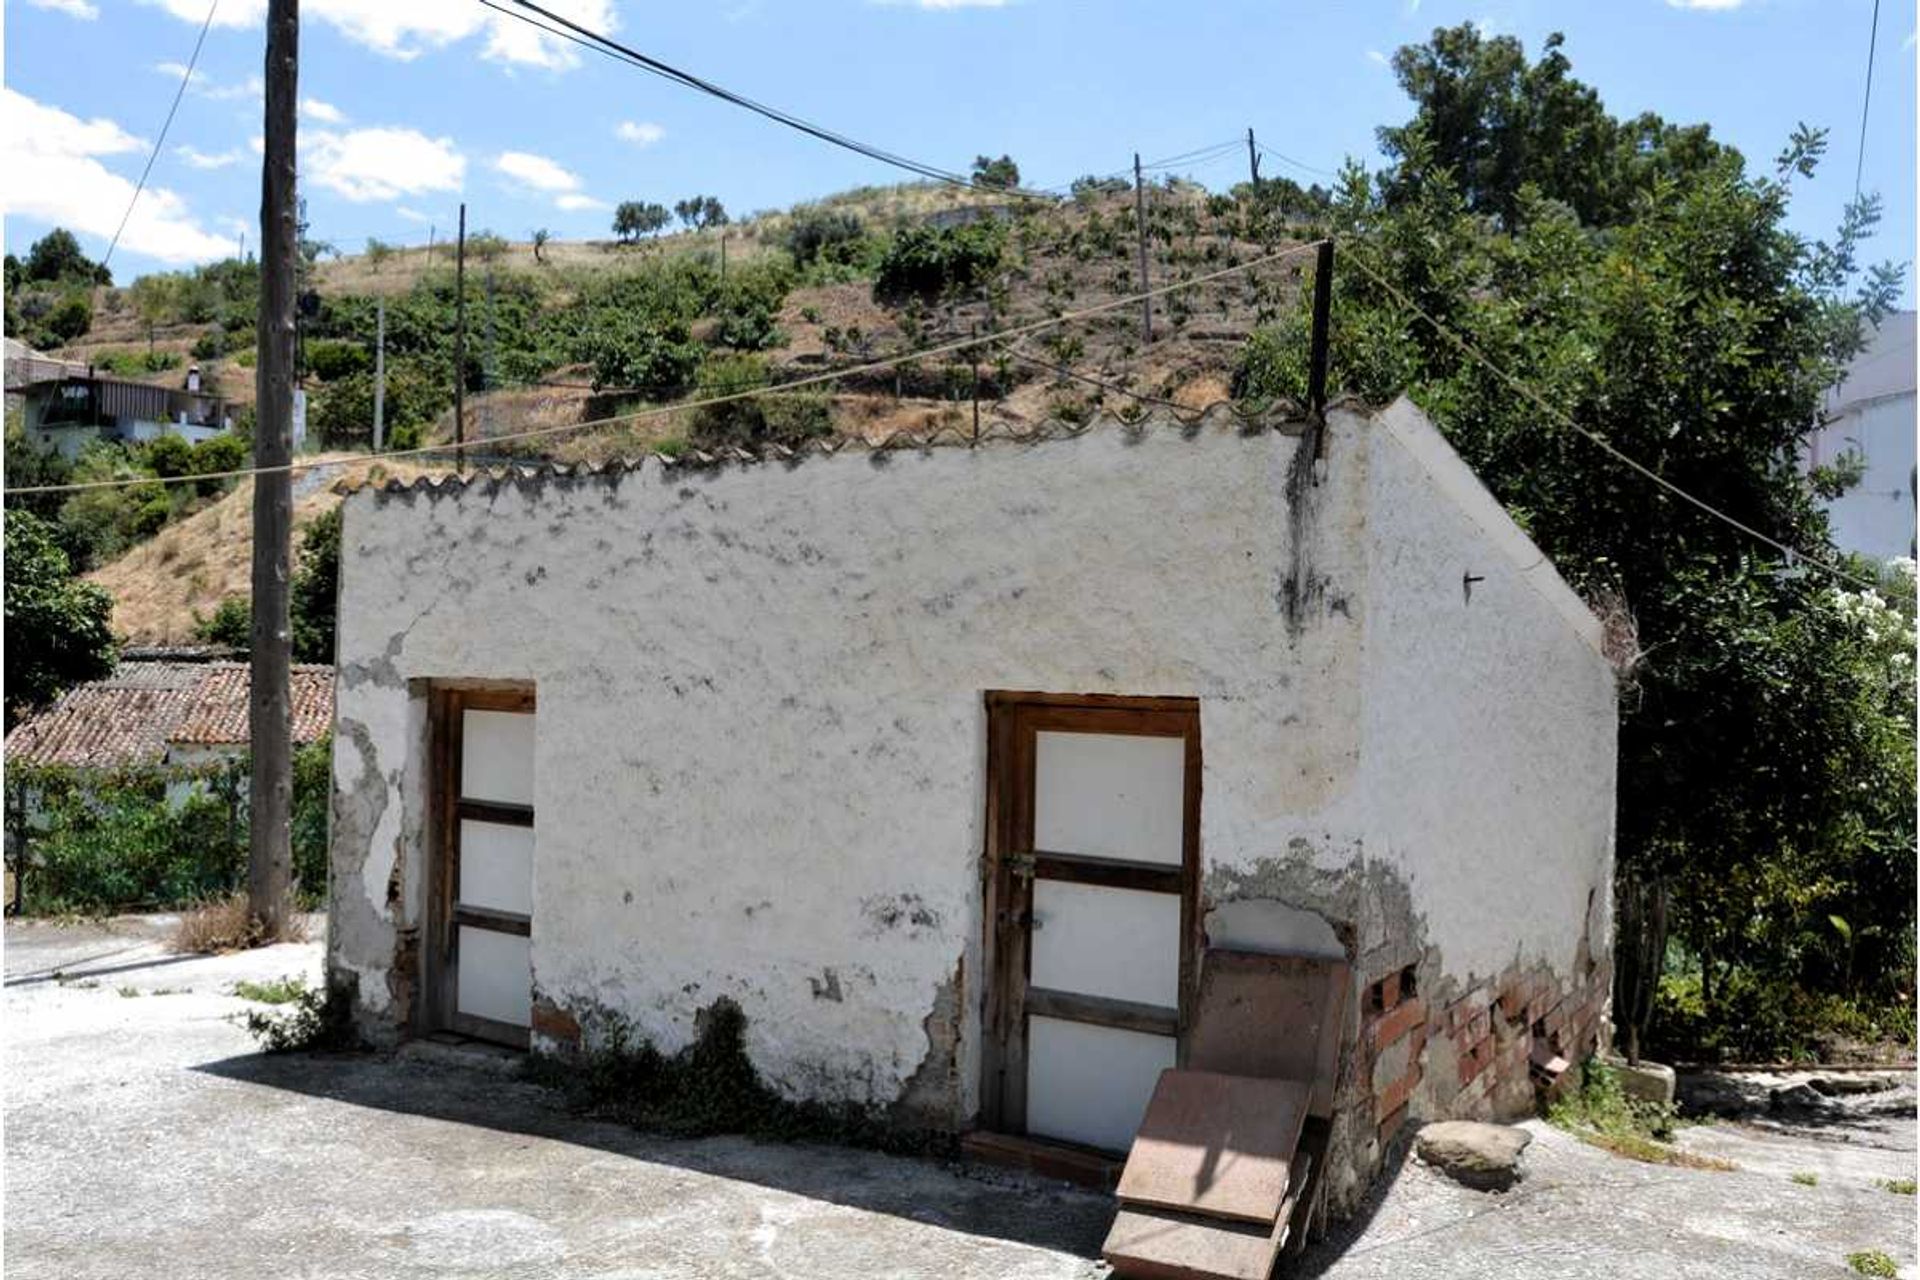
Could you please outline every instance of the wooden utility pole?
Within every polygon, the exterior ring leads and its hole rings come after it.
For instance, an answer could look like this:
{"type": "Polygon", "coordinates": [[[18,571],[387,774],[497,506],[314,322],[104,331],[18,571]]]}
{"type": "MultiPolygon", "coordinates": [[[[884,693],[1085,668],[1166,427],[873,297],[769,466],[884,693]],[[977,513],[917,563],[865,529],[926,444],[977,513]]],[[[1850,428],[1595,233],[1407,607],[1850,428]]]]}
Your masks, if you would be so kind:
{"type": "Polygon", "coordinates": [[[1321,241],[1317,251],[1312,300],[1312,322],[1309,359],[1309,408],[1316,421],[1323,421],[1327,400],[1327,382],[1330,336],[1331,291],[1334,266],[1334,246],[1331,237],[1321,241]]]}
{"type": "Polygon", "coordinates": [[[976,321],[971,327],[971,335],[976,341],[969,351],[971,366],[972,432],[972,442],[978,444],[980,437],[979,377],[979,347],[977,343],[979,327],[976,321]]]}
{"type": "Polygon", "coordinates": [[[1142,341],[1149,344],[1152,340],[1152,300],[1145,292],[1150,288],[1148,276],[1148,234],[1146,221],[1144,188],[1140,155],[1136,152],[1134,156],[1134,167],[1136,182],[1136,214],[1138,249],[1138,266],[1142,299],[1142,341]]]}
{"type": "Polygon", "coordinates": [[[1250,178],[1254,193],[1257,197],[1259,191],[1260,179],[1257,148],[1253,128],[1249,127],[1247,131],[1247,142],[1250,170],[1250,178]]]}
{"type": "Polygon", "coordinates": [[[254,478],[249,731],[251,752],[248,897],[249,914],[267,941],[279,938],[290,906],[291,719],[289,582],[291,569],[291,461],[296,312],[296,258],[299,251],[296,200],[298,0],[270,0],[267,23],[259,313],[257,318],[255,464],[261,470],[254,478]]]}
{"type": "Polygon", "coordinates": [[[384,298],[379,298],[376,305],[376,361],[374,390],[373,431],[372,445],[375,452],[381,452],[384,444],[384,395],[385,391],[384,350],[385,316],[384,298]]]}
{"type": "Polygon", "coordinates": [[[454,380],[455,417],[453,427],[454,433],[456,472],[464,470],[464,364],[466,348],[466,315],[464,285],[464,264],[466,209],[463,201],[459,207],[459,217],[456,262],[456,350],[454,380]]]}

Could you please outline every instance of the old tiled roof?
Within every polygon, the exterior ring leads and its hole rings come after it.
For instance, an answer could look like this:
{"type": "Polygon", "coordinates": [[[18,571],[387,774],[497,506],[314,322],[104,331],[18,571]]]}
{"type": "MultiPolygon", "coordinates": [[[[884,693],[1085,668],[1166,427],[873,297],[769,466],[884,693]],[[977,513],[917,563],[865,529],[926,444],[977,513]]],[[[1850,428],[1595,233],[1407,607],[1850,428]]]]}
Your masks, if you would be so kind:
{"type": "MultiPolygon", "coordinates": [[[[1001,444],[1026,444],[1082,436],[1094,431],[1117,430],[1132,433],[1173,430],[1190,437],[1206,429],[1231,428],[1250,435],[1269,431],[1297,436],[1311,427],[1311,420],[1290,402],[1251,407],[1224,400],[1204,409],[1174,413],[1160,408],[1132,415],[1108,413],[1078,424],[1053,421],[1022,429],[999,421],[988,426],[976,437],[964,428],[900,429],[880,441],[834,436],[816,438],[792,447],[769,443],[755,451],[734,446],[711,453],[696,449],[588,463],[484,463],[464,471],[419,476],[410,481],[397,478],[344,480],[334,485],[334,492],[348,495],[371,489],[376,495],[449,494],[472,488],[489,492],[511,485],[537,487],[552,480],[619,476],[648,469],[695,471],[730,465],[797,464],[807,458],[843,453],[881,454],[938,448],[973,448],[1001,444]]],[[[1335,402],[1365,407],[1349,396],[1335,402]]],[[[485,449],[485,440],[468,448],[485,449]]]]}
{"type": "MultiPolygon", "coordinates": [[[[213,663],[206,666],[207,675],[196,688],[184,715],[168,735],[169,743],[199,745],[244,745],[248,739],[250,673],[247,665],[236,663],[213,663]]],[[[324,665],[295,665],[291,674],[291,695],[294,742],[312,742],[327,732],[332,719],[334,682],[333,667],[324,665]]]]}
{"type": "MultiPolygon", "coordinates": [[[[231,662],[189,663],[126,661],[108,677],[72,689],[49,708],[25,720],[6,736],[5,757],[9,763],[115,768],[164,762],[170,745],[245,747],[248,738],[248,666],[231,662]]],[[[311,742],[327,732],[332,718],[333,672],[329,666],[295,666],[292,679],[295,742],[311,742]]]]}

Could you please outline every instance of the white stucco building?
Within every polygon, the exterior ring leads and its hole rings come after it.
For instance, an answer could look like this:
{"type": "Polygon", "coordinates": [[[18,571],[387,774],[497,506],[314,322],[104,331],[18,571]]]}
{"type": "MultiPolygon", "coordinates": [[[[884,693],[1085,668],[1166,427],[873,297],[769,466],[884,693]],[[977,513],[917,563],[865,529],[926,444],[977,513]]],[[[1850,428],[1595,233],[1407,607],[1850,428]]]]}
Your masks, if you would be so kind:
{"type": "Polygon", "coordinates": [[[1860,483],[1828,505],[1835,542],[1843,549],[1882,559],[1916,555],[1916,434],[1920,429],[1916,413],[1916,314],[1912,310],[1889,314],[1871,336],[1867,347],[1850,365],[1845,379],[1829,395],[1825,411],[1829,421],[1810,438],[1804,461],[1811,466],[1830,464],[1845,453],[1858,454],[1866,466],[1860,483]]]}
{"type": "MultiPolygon", "coordinates": [[[[348,497],[342,536],[329,968],[378,1042],[445,1029],[564,1053],[618,1021],[670,1053],[691,1041],[702,1012],[724,998],[744,1011],[753,1065],[785,1096],[851,1102],[908,1121],[1075,1151],[1124,1150],[1157,1074],[1187,1053],[1202,963],[1215,954],[1303,956],[1347,987],[1327,1060],[1333,1203],[1349,1206],[1408,1117],[1513,1113],[1531,1105],[1530,1063],[1581,1055],[1606,1033],[1616,708],[1600,625],[1420,414],[1404,401],[1382,411],[1335,405],[1323,429],[1254,430],[1223,413],[1198,428],[1108,423],[1058,438],[698,465],[665,463],[390,485],[348,497]]],[[[1279,1016],[1257,1036],[1303,1035],[1279,1016]]]]}

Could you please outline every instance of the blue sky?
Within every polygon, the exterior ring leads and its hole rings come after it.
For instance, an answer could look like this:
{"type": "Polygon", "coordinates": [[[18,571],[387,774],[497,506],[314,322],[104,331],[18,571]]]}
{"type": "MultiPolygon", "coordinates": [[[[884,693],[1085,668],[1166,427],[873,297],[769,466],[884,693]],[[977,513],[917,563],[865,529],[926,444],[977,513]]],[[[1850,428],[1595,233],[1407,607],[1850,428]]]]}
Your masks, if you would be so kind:
{"type": "MultiPolygon", "coordinates": [[[[1012,154],[1033,187],[1126,167],[1136,149],[1150,158],[1188,152],[1254,129],[1265,146],[1327,170],[1349,155],[1377,162],[1373,128],[1409,113],[1384,57],[1440,26],[1468,20],[1522,38],[1533,53],[1549,31],[1563,30],[1574,68],[1620,116],[1650,109],[1678,122],[1705,121],[1755,161],[1768,163],[1798,120],[1832,128],[1829,160],[1794,202],[1799,230],[1827,234],[1852,190],[1872,0],[1377,0],[1236,0],[1202,4],[1077,0],[716,0],[712,3],[552,0],[548,4],[717,82],[887,148],[960,170],[979,152],[1012,154]]],[[[303,184],[314,234],[351,250],[371,236],[413,243],[447,231],[464,196],[471,224],[519,238],[539,226],[562,238],[606,236],[612,201],[714,194],[739,213],[901,175],[670,84],[528,32],[471,0],[304,0],[301,71],[303,184]]],[[[5,0],[5,148],[0,153],[7,250],[18,253],[55,222],[74,228],[91,254],[105,249],[206,13],[206,0],[5,0]]],[[[114,263],[117,278],[215,256],[256,239],[263,0],[222,0],[196,76],[114,263]]],[[[1887,218],[1869,256],[1912,262],[1915,237],[1915,62],[1913,6],[1883,3],[1863,185],[1885,196],[1887,218]]],[[[1244,153],[1231,152],[1192,171],[1220,186],[1244,176],[1244,153]]]]}

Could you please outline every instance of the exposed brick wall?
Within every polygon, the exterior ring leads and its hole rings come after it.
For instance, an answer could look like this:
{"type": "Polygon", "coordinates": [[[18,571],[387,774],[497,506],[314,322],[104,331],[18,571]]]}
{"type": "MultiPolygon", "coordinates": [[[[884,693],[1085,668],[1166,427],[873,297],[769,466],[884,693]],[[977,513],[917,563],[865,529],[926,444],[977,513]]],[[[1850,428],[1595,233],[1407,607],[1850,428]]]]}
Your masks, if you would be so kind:
{"type": "Polygon", "coordinates": [[[1469,1118],[1511,1120],[1534,1111],[1540,1091],[1554,1083],[1533,1062],[1558,1057],[1572,1064],[1605,1047],[1611,968],[1582,954],[1574,967],[1581,976],[1570,982],[1543,970],[1516,970],[1435,1003],[1420,995],[1415,965],[1375,977],[1363,990],[1358,1051],[1359,1078],[1368,1084],[1376,1149],[1383,1153],[1409,1119],[1469,1118]]]}

